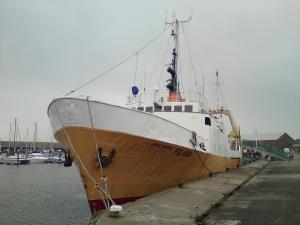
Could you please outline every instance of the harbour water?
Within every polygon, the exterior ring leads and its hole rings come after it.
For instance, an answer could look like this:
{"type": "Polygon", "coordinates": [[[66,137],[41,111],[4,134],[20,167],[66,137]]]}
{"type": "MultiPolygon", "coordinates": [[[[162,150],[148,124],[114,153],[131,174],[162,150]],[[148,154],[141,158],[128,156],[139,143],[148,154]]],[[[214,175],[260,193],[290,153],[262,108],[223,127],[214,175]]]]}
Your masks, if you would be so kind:
{"type": "Polygon", "coordinates": [[[86,223],[91,216],[82,184],[76,166],[66,168],[59,164],[30,164],[28,165],[15,166],[11,165],[0,165],[0,224],[11,225],[81,225],[86,223]]]}

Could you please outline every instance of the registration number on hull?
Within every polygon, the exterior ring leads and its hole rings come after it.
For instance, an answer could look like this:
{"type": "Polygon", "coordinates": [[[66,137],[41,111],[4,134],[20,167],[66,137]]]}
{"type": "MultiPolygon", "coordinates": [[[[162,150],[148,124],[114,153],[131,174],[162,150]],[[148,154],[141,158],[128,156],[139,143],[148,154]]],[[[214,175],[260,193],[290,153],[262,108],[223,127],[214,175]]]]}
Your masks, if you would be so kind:
{"type": "Polygon", "coordinates": [[[191,150],[187,150],[180,148],[173,148],[172,146],[159,143],[152,143],[151,146],[157,148],[155,149],[168,150],[173,150],[173,154],[180,157],[184,157],[188,158],[191,157],[192,153],[192,151],[191,150]]]}

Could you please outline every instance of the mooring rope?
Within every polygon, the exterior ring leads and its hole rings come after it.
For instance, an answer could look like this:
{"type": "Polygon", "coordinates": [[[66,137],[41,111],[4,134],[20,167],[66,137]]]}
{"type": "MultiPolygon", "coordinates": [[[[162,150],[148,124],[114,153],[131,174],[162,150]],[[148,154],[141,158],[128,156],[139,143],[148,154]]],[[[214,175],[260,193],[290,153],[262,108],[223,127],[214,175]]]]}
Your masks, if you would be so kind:
{"type": "MultiPolygon", "coordinates": [[[[105,191],[96,180],[89,172],[84,164],[80,158],[72,142],[66,129],[60,114],[57,108],[55,99],[53,102],[55,109],[57,115],[61,124],[63,130],[67,138],[67,141],[74,153],[78,161],[81,165],[87,175],[92,181],[102,197],[103,201],[105,201],[103,196],[102,193],[112,202],[114,202],[112,198],[111,199],[110,194],[105,191]]],[[[108,208],[105,202],[104,203],[104,204],[107,210],[108,210],[108,208]]]]}
{"type": "Polygon", "coordinates": [[[89,101],[89,97],[87,97],[88,112],[89,112],[90,121],[93,133],[93,138],[95,146],[96,154],[100,165],[101,175],[101,176],[103,175],[103,171],[100,157],[98,151],[97,152],[98,147],[96,139],[96,136],[94,127],[93,118],[92,118],[90,106],[89,101]]]}
{"type": "MultiPolygon", "coordinates": [[[[107,203],[103,197],[102,200],[107,210],[109,209],[109,199],[113,205],[116,205],[112,198],[111,198],[109,190],[107,187],[107,178],[103,173],[103,169],[101,161],[99,154],[97,141],[96,140],[96,136],[93,119],[92,117],[90,105],[89,97],[87,97],[88,112],[89,112],[90,121],[93,133],[93,138],[95,146],[95,149],[98,161],[100,168],[100,170],[101,176],[100,181],[102,185],[102,182],[105,188],[105,192],[107,193],[108,197],[107,203]]],[[[101,188],[100,191],[98,188],[99,192],[101,192],[101,188]]]]}
{"type": "MultiPolygon", "coordinates": [[[[194,149],[194,151],[196,151],[197,158],[198,158],[202,165],[209,173],[213,173],[213,171],[208,168],[202,160],[199,154],[200,154],[200,151],[197,150],[195,145],[194,145],[191,140],[190,138],[190,143],[191,143],[194,149]]],[[[196,135],[195,131],[194,134],[192,131],[192,135],[196,135]]],[[[203,140],[207,140],[203,138],[201,137],[199,137],[203,140]]]]}

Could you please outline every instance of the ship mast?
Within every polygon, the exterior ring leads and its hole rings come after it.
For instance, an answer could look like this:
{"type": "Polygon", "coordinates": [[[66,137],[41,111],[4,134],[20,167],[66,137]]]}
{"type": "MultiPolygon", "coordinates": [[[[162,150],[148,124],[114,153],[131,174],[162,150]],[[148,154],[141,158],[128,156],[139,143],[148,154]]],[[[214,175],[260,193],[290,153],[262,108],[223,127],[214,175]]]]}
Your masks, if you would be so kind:
{"type": "Polygon", "coordinates": [[[172,61],[169,66],[167,70],[171,75],[171,78],[169,79],[166,87],[168,88],[169,92],[168,101],[170,102],[174,102],[178,101],[182,102],[186,100],[181,97],[179,86],[177,68],[178,60],[179,30],[179,25],[185,23],[189,22],[191,19],[190,17],[188,20],[184,20],[180,21],[176,19],[175,21],[171,22],[166,22],[167,25],[172,25],[175,29],[172,30],[171,36],[173,36],[175,45],[172,52],[172,61]]]}

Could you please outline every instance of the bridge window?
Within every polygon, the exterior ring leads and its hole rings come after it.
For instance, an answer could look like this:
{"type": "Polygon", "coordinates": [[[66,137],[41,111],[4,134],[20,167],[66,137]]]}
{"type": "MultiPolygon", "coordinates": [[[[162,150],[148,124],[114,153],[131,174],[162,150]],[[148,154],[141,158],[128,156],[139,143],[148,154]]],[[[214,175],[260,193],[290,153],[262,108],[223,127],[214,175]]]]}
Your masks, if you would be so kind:
{"type": "Polygon", "coordinates": [[[153,112],[153,107],[146,107],[146,112],[153,112]]]}
{"type": "Polygon", "coordinates": [[[193,106],[191,105],[185,105],[184,110],[186,112],[193,112],[193,106]]]}
{"type": "Polygon", "coordinates": [[[182,106],[174,106],[174,112],[181,112],[182,110],[182,106]]]}
{"type": "Polygon", "coordinates": [[[209,117],[205,117],[205,125],[211,126],[211,119],[209,117]]]}
{"type": "Polygon", "coordinates": [[[144,107],[138,107],[137,110],[142,111],[144,111],[144,107]]]}
{"type": "Polygon", "coordinates": [[[164,111],[169,112],[171,111],[171,106],[164,106],[164,111]]]}

